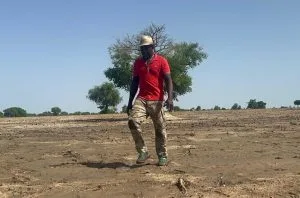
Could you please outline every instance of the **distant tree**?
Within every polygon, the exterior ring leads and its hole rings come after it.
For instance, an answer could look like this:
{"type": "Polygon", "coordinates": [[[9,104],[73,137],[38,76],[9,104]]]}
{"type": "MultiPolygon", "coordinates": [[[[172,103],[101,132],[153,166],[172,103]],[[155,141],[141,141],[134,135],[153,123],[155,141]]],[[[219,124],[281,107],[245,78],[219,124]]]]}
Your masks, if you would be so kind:
{"type": "Polygon", "coordinates": [[[265,109],[266,107],[266,103],[262,101],[258,101],[257,103],[256,99],[250,99],[250,101],[248,103],[247,109],[265,109]]]}
{"type": "Polygon", "coordinates": [[[45,112],[38,114],[38,116],[52,116],[53,114],[49,111],[45,111],[45,112]]]}
{"type": "Polygon", "coordinates": [[[77,111],[71,114],[72,115],[81,115],[81,112],[79,111],[77,111]]]}
{"type": "Polygon", "coordinates": [[[99,86],[96,86],[92,89],[89,90],[87,98],[93,101],[97,104],[99,109],[101,110],[100,113],[109,113],[116,112],[116,106],[120,103],[122,99],[119,92],[116,88],[113,83],[107,82],[106,82],[99,86]]]}
{"type": "Polygon", "coordinates": [[[63,111],[59,114],[63,116],[69,115],[68,114],[68,112],[63,111]]]}
{"type": "Polygon", "coordinates": [[[0,118],[4,117],[4,115],[0,110],[0,118]]]}
{"type": "Polygon", "coordinates": [[[27,117],[34,117],[38,115],[34,113],[27,113],[27,117]]]}
{"type": "Polygon", "coordinates": [[[266,103],[262,101],[258,101],[257,104],[257,108],[260,109],[265,109],[266,107],[266,103]]]}
{"type": "Polygon", "coordinates": [[[216,105],[213,110],[221,110],[221,108],[220,107],[216,105]]]}
{"type": "Polygon", "coordinates": [[[6,109],[2,112],[4,112],[4,116],[7,117],[26,117],[27,115],[27,114],[26,110],[23,109],[19,107],[13,107],[6,109]]]}
{"type": "Polygon", "coordinates": [[[91,113],[89,112],[82,112],[81,115],[91,115],[91,113]]]}
{"type": "Polygon", "coordinates": [[[112,114],[117,113],[117,108],[115,107],[111,107],[107,109],[102,109],[100,112],[100,114],[112,114]]]}
{"type": "Polygon", "coordinates": [[[250,101],[248,103],[247,109],[257,109],[257,104],[256,99],[250,99],[250,101]]]}
{"type": "Polygon", "coordinates": [[[174,111],[181,111],[182,109],[178,106],[174,106],[174,111]]]}
{"type": "Polygon", "coordinates": [[[201,109],[200,105],[199,107],[198,105],[196,108],[196,111],[200,111],[201,109]]]}
{"type": "Polygon", "coordinates": [[[294,103],[294,105],[298,106],[296,107],[298,108],[300,104],[300,100],[295,100],[294,103]]]}
{"type": "Polygon", "coordinates": [[[226,108],[222,107],[221,110],[226,110],[226,108]]]}
{"type": "Polygon", "coordinates": [[[122,107],[121,113],[127,113],[127,105],[125,105],[123,106],[122,107]]]}
{"type": "Polygon", "coordinates": [[[236,103],[230,108],[233,110],[240,110],[241,108],[240,104],[239,106],[238,103],[236,103]]]}
{"type": "Polygon", "coordinates": [[[189,110],[191,111],[195,111],[195,108],[194,107],[189,110]]]}
{"type": "Polygon", "coordinates": [[[51,112],[52,112],[54,116],[58,116],[61,112],[61,109],[58,107],[53,107],[51,108],[51,112]]]}

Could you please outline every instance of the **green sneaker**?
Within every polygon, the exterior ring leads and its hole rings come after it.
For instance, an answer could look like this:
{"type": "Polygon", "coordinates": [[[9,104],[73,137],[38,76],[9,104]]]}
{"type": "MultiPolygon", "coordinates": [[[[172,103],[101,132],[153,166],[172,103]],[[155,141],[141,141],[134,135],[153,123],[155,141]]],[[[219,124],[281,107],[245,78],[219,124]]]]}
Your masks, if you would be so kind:
{"type": "Polygon", "coordinates": [[[136,161],[137,164],[141,164],[146,162],[146,160],[151,156],[147,153],[149,152],[140,152],[137,160],[136,161]]]}
{"type": "Polygon", "coordinates": [[[158,166],[166,166],[168,162],[168,161],[167,157],[159,157],[158,166]]]}

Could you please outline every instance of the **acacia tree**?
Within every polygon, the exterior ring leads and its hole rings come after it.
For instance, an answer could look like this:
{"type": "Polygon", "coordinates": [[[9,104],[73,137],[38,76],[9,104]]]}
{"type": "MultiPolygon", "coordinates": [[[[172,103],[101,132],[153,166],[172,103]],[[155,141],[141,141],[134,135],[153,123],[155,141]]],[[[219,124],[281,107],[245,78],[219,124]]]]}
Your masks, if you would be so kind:
{"type": "Polygon", "coordinates": [[[295,100],[294,102],[294,106],[295,104],[298,108],[300,104],[300,100],[295,100]]]}
{"type": "Polygon", "coordinates": [[[52,112],[48,111],[46,111],[37,115],[40,116],[52,116],[53,115],[52,112]]]}
{"type": "Polygon", "coordinates": [[[66,116],[70,114],[69,113],[65,111],[63,111],[59,114],[62,116],[66,116]]]}
{"type": "Polygon", "coordinates": [[[54,116],[58,116],[61,112],[61,109],[58,107],[53,107],[51,108],[51,112],[52,112],[54,116]]]}
{"type": "Polygon", "coordinates": [[[221,110],[221,109],[217,104],[214,108],[214,110],[221,110]]]}
{"type": "Polygon", "coordinates": [[[164,25],[158,25],[152,24],[140,32],[132,35],[128,35],[122,40],[118,39],[115,44],[109,47],[109,51],[113,66],[104,71],[105,75],[109,80],[113,82],[116,87],[129,91],[130,87],[132,68],[133,63],[136,58],[140,56],[139,45],[140,35],[148,35],[153,38],[156,52],[166,57],[171,67],[171,75],[173,80],[174,92],[174,99],[180,96],[192,91],[192,78],[188,74],[189,70],[199,65],[203,60],[207,58],[207,54],[203,50],[198,43],[176,42],[166,34],[166,30],[164,25]]]}
{"type": "Polygon", "coordinates": [[[116,106],[120,103],[122,99],[119,92],[116,88],[113,83],[107,82],[106,82],[99,86],[96,86],[88,91],[88,93],[87,98],[93,101],[97,104],[99,109],[101,110],[100,113],[114,113],[116,110],[116,106]]]}
{"type": "Polygon", "coordinates": [[[239,106],[238,103],[234,103],[234,105],[230,108],[233,110],[240,110],[241,108],[240,104],[239,106]]]}
{"type": "Polygon", "coordinates": [[[4,117],[26,117],[27,115],[27,114],[26,110],[23,109],[19,107],[11,107],[9,108],[8,108],[3,111],[4,115],[4,117]]]}
{"type": "Polygon", "coordinates": [[[265,109],[266,107],[266,103],[262,101],[258,101],[257,103],[256,99],[250,99],[248,103],[247,109],[265,109]]]}

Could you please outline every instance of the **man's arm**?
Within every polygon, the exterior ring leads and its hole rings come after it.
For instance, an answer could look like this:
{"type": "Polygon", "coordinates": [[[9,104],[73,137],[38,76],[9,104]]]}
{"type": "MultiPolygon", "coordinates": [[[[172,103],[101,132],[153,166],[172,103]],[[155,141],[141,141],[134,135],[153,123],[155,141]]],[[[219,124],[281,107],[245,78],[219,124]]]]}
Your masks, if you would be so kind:
{"type": "Polygon", "coordinates": [[[167,107],[169,112],[173,111],[173,85],[171,75],[170,73],[166,73],[164,77],[165,81],[168,94],[168,98],[166,102],[167,107]]]}
{"type": "Polygon", "coordinates": [[[135,96],[137,92],[139,83],[139,78],[140,77],[137,76],[133,77],[130,88],[130,93],[127,109],[127,113],[129,116],[129,110],[133,109],[132,108],[132,103],[135,96]]]}

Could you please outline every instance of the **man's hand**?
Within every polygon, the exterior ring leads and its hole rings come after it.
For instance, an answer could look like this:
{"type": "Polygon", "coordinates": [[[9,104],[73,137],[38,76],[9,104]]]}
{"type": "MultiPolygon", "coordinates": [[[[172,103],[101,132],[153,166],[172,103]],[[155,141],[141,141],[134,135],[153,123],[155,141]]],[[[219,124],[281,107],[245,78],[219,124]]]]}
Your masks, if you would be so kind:
{"type": "Polygon", "coordinates": [[[127,114],[129,117],[130,113],[130,112],[132,108],[132,103],[129,103],[127,107],[127,114]]]}
{"type": "Polygon", "coordinates": [[[171,75],[172,74],[169,73],[165,74],[164,78],[166,83],[166,86],[168,94],[168,98],[165,103],[164,106],[166,106],[169,112],[172,112],[174,108],[173,101],[173,84],[172,80],[171,75]]]}
{"type": "Polygon", "coordinates": [[[131,83],[130,90],[130,94],[128,102],[127,109],[126,111],[128,116],[130,115],[130,112],[132,108],[132,103],[137,92],[139,83],[139,78],[138,76],[134,76],[131,83]]]}
{"type": "Polygon", "coordinates": [[[172,112],[174,108],[173,101],[172,99],[168,99],[168,101],[167,99],[164,106],[166,106],[169,112],[172,112]]]}

